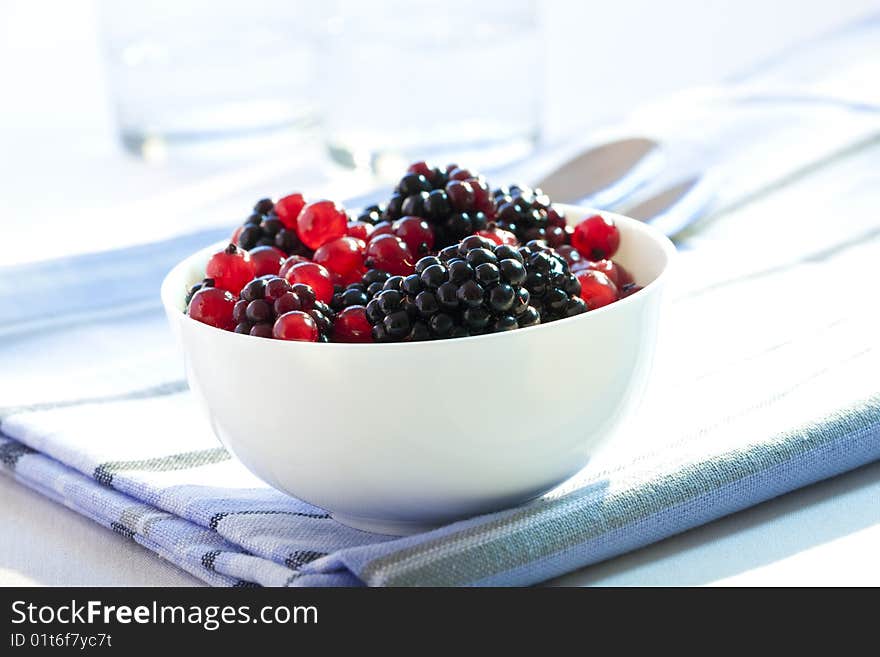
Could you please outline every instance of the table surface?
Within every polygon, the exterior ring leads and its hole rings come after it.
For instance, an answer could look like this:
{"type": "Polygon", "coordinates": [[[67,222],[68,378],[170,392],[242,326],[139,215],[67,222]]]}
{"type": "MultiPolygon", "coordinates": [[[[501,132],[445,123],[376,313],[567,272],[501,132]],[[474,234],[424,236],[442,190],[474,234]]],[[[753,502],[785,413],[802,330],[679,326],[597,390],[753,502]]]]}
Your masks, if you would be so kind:
{"type": "MultiPolygon", "coordinates": [[[[45,250],[45,257],[60,255],[53,247],[77,250],[108,246],[99,240],[114,238],[112,231],[82,231],[85,222],[149,217],[137,237],[160,236],[177,218],[154,212],[155,208],[187,202],[195,190],[202,196],[238,183],[235,193],[250,194],[248,187],[284,188],[265,176],[276,164],[270,161],[258,171],[251,165],[239,171],[166,167],[151,169],[124,157],[110,144],[107,109],[84,105],[83,80],[73,67],[93,56],[94,44],[84,40],[68,21],[59,21],[66,29],[57,35],[62,45],[80,47],[79,54],[61,63],[50,53],[31,51],[30,68],[17,66],[5,87],[26,89],[34,81],[50,77],[58,83],[35,86],[33,107],[11,106],[8,123],[15,129],[0,129],[4,153],[17,153],[16,159],[0,159],[0,179],[13,182],[0,198],[4,217],[51,216],[64,217],[52,227],[57,231],[45,250]],[[64,94],[72,100],[66,112],[59,114],[49,99],[64,94]],[[25,126],[41,122],[39,141],[25,126]],[[90,125],[79,121],[85,113],[94,119],[90,125]],[[125,199],[125,212],[120,212],[120,200],[125,199]]],[[[558,578],[551,585],[880,585],[876,555],[880,549],[880,462],[784,496],[637,551],[558,578]]],[[[124,585],[187,586],[202,583],[134,543],[0,475],[0,585],[124,585]]],[[[45,223],[1,219],[7,239],[21,243],[46,230],[45,223]]],[[[37,16],[39,12],[16,3],[6,6],[37,16]]],[[[0,24],[15,25],[15,14],[0,24]]]]}

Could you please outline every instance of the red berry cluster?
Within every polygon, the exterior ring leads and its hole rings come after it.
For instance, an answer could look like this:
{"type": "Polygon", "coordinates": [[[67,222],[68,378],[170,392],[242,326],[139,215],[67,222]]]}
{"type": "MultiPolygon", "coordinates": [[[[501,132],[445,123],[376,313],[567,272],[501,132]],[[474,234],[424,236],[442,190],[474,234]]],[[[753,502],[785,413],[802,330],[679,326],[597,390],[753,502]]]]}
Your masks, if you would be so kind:
{"type": "Polygon", "coordinates": [[[232,237],[232,242],[244,249],[250,251],[259,247],[274,247],[286,255],[311,255],[311,251],[299,238],[296,223],[298,216],[305,204],[305,200],[301,194],[292,194],[275,201],[265,198],[258,201],[244,223],[235,230],[232,237]]]}
{"type": "MultiPolygon", "coordinates": [[[[291,194],[276,201],[261,198],[246,221],[234,231],[231,243],[208,260],[204,280],[193,287],[187,297],[187,313],[196,320],[225,330],[281,340],[352,342],[373,342],[376,335],[365,308],[386,286],[390,276],[395,282],[414,275],[416,263],[425,257],[439,255],[448,247],[454,248],[470,235],[477,235],[494,244],[534,252],[543,251],[565,263],[580,285],[580,296],[588,311],[603,306],[641,290],[624,267],[612,260],[620,244],[620,234],[613,221],[600,215],[590,216],[571,228],[543,192],[517,184],[491,191],[484,177],[452,164],[442,169],[419,161],[410,166],[387,205],[370,206],[354,219],[338,203],[328,200],[306,201],[302,194],[291,194]]],[[[562,314],[541,312],[542,321],[553,321],[562,314]]],[[[532,292],[542,289],[531,277],[532,292]]],[[[578,296],[577,285],[572,281],[572,295],[578,296]]]]}
{"type": "Polygon", "coordinates": [[[583,220],[576,225],[571,237],[571,245],[562,254],[569,262],[572,272],[576,273],[581,284],[581,295],[589,309],[599,308],[626,297],[642,289],[624,267],[611,259],[617,251],[620,243],[620,235],[618,229],[612,220],[600,215],[593,215],[583,220]]]}

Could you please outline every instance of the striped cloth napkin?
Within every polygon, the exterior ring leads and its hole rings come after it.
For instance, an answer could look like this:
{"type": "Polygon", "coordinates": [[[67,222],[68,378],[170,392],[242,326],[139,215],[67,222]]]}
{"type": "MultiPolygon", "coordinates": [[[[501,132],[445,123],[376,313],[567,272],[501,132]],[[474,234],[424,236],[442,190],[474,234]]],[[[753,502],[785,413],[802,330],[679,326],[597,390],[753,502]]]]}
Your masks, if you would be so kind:
{"type": "Polygon", "coordinates": [[[610,446],[573,479],[526,506],[459,522],[404,539],[357,531],[336,523],[324,510],[273,491],[251,475],[219,446],[186,389],[178,354],[157,301],[158,279],[175,260],[218,237],[210,232],[128,250],[0,271],[0,460],[7,475],[140,544],[213,585],[528,585],[639,547],[789,491],[880,458],[880,313],[871,293],[880,243],[876,212],[880,198],[880,143],[875,142],[762,198],[705,223],[684,244],[671,286],[666,324],[662,328],[654,383],[642,408],[610,446]]]}

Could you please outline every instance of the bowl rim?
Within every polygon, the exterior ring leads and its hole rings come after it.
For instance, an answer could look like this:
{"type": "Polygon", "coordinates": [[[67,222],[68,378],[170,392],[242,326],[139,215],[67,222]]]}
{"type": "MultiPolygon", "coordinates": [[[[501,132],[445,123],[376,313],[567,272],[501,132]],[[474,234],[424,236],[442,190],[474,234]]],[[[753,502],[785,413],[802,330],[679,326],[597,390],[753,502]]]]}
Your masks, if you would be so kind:
{"type": "MultiPolygon", "coordinates": [[[[522,335],[526,331],[532,331],[565,325],[600,315],[618,312],[625,306],[640,302],[645,296],[660,288],[660,283],[666,278],[677,252],[675,246],[667,236],[651,225],[618,213],[581,206],[565,204],[554,204],[567,212],[575,211],[585,217],[595,214],[610,218],[617,222],[647,233],[660,248],[665,258],[663,268],[655,278],[636,293],[610,304],[575,316],[560,319],[548,324],[540,324],[509,331],[437,341],[370,343],[313,342],[261,339],[268,344],[276,343],[281,348],[355,349],[369,347],[373,349],[415,349],[440,342],[447,343],[465,340],[472,342],[478,340],[504,339],[512,334],[522,335]]],[[[232,339],[253,340],[255,336],[234,333],[194,320],[179,308],[173,297],[180,292],[171,290],[172,282],[192,259],[210,250],[215,250],[226,244],[226,240],[211,244],[188,255],[173,266],[163,279],[160,290],[161,300],[167,314],[171,316],[176,313],[186,322],[196,325],[195,330],[218,331],[229,335],[232,339]]]]}

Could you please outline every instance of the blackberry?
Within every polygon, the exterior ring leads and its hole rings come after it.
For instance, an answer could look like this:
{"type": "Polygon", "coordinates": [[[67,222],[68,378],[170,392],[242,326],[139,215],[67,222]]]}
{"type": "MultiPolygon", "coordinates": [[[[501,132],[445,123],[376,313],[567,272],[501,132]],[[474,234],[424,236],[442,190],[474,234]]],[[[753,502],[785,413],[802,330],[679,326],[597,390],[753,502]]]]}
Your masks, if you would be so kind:
{"type": "Polygon", "coordinates": [[[382,216],[385,210],[384,206],[378,205],[371,205],[363,209],[360,214],[356,217],[356,221],[358,221],[374,225],[378,223],[382,220],[382,216]]]}
{"type": "Polygon", "coordinates": [[[188,307],[192,298],[200,289],[214,287],[214,280],[210,278],[206,278],[201,281],[193,285],[188,291],[185,298],[185,306],[188,307]]]}
{"type": "Polygon", "coordinates": [[[494,217],[496,207],[495,202],[484,179],[454,164],[448,165],[445,170],[429,167],[421,162],[421,166],[411,166],[409,172],[401,178],[381,215],[381,220],[393,222],[404,216],[415,216],[425,219],[433,229],[435,236],[435,248],[439,249],[456,244],[465,237],[485,229],[494,217]]]}
{"type": "Polygon", "coordinates": [[[254,212],[262,215],[266,215],[270,213],[274,207],[274,202],[269,198],[263,198],[256,203],[254,207],[254,212]]]}
{"type": "MultiPolygon", "coordinates": [[[[581,285],[576,276],[570,271],[566,260],[542,240],[531,240],[517,250],[522,260],[525,277],[523,286],[529,293],[529,305],[540,313],[540,322],[545,323],[586,312],[587,306],[580,297],[581,285]]],[[[518,271],[513,278],[517,279],[522,274],[518,271]]]]}
{"type": "Polygon", "coordinates": [[[277,318],[286,313],[294,311],[302,311],[308,313],[316,323],[319,333],[319,341],[325,342],[329,341],[336,315],[328,305],[316,300],[314,292],[309,286],[302,284],[291,284],[283,278],[276,276],[264,276],[252,280],[243,287],[233,310],[233,319],[235,323],[235,332],[261,337],[272,338],[272,328],[277,318]]]}
{"type": "Polygon", "coordinates": [[[336,313],[347,307],[358,305],[365,306],[370,299],[366,291],[365,286],[361,283],[353,283],[344,288],[340,288],[335,292],[331,301],[330,306],[336,313]]]}
{"type": "Polygon", "coordinates": [[[552,205],[548,196],[539,189],[532,189],[524,185],[513,185],[496,189],[493,194],[497,207],[495,218],[496,225],[500,228],[514,233],[520,242],[526,242],[537,239],[546,241],[550,247],[557,247],[570,242],[570,235],[565,229],[565,218],[552,205]]]}
{"type": "Polygon", "coordinates": [[[330,308],[337,313],[348,307],[359,305],[365,306],[381,291],[390,287],[400,286],[404,278],[399,276],[393,277],[386,272],[376,269],[370,269],[365,273],[360,282],[351,283],[345,287],[336,286],[330,304],[330,308]]]}
{"type": "Polygon", "coordinates": [[[424,175],[413,173],[408,173],[402,177],[397,186],[395,191],[402,196],[407,197],[420,194],[422,192],[429,192],[433,190],[434,186],[424,175]]]}
{"type": "Polygon", "coordinates": [[[366,305],[366,316],[373,328],[373,339],[379,342],[414,341],[460,337],[506,331],[555,319],[587,310],[577,295],[577,279],[570,273],[564,260],[542,242],[532,242],[518,249],[505,245],[496,245],[488,239],[475,235],[466,238],[456,245],[444,248],[437,256],[427,256],[416,262],[415,273],[405,278],[392,276],[386,280],[382,290],[366,305]],[[529,288],[530,282],[535,290],[534,300],[529,288]]]}
{"type": "Polygon", "coordinates": [[[261,246],[273,246],[278,248],[288,255],[299,255],[311,258],[313,253],[299,239],[295,230],[286,228],[273,209],[274,205],[271,199],[261,199],[255,205],[252,212],[244,222],[238,235],[237,243],[243,250],[249,250],[261,246]]]}

